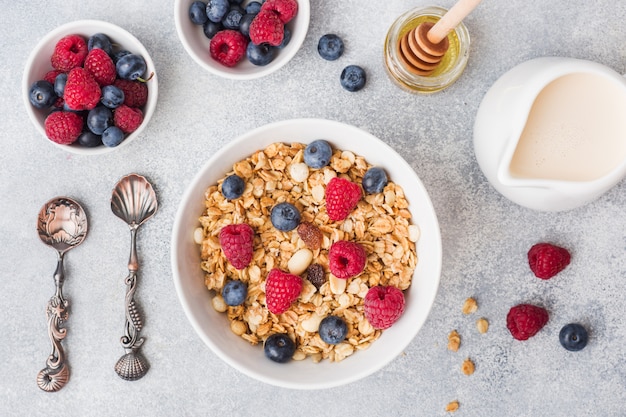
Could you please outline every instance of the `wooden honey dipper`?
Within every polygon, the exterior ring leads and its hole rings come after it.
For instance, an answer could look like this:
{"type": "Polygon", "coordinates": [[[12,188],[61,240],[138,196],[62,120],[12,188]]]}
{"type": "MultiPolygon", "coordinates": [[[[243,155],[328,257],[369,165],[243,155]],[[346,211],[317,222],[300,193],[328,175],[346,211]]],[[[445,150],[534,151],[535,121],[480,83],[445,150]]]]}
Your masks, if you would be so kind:
{"type": "Polygon", "coordinates": [[[430,75],[437,67],[443,58],[449,47],[448,34],[479,4],[481,0],[460,0],[438,20],[435,24],[428,22],[422,23],[417,27],[406,33],[401,39],[399,45],[399,56],[409,71],[414,74],[424,76],[430,75]]]}

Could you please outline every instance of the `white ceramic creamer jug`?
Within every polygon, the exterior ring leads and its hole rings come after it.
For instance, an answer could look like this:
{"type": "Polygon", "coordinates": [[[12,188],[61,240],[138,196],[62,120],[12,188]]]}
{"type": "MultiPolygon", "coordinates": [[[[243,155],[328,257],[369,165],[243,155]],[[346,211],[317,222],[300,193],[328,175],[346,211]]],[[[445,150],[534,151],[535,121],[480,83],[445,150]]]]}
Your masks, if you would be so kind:
{"type": "Polygon", "coordinates": [[[478,163],[490,183],[503,195],[517,204],[533,209],[545,211],[559,211],[572,209],[593,201],[626,177],[626,79],[615,71],[598,63],[573,58],[545,57],[531,60],[518,65],[501,76],[486,93],[479,107],[474,124],[474,149],[478,163]]]}

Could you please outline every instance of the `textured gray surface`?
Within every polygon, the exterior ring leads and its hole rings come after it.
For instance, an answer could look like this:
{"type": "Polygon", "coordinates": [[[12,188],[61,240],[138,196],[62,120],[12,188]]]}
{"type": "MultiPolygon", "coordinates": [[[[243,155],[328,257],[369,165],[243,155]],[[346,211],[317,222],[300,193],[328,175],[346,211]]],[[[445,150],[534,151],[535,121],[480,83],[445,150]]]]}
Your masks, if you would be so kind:
{"type": "MultiPolygon", "coordinates": [[[[388,80],[382,65],[382,45],[387,28],[398,15],[415,6],[433,4],[419,0],[376,2],[313,0],[310,30],[300,53],[282,70],[257,82],[224,81],[203,71],[185,52],[175,33],[172,1],[42,2],[6,2],[2,12],[0,63],[3,120],[0,193],[5,209],[0,221],[0,265],[5,316],[0,325],[4,376],[0,380],[0,415],[46,415],[97,416],[138,415],[285,416],[289,415],[440,416],[449,400],[459,399],[461,416],[626,416],[626,321],[623,314],[626,289],[626,184],[622,182],[595,202],[574,211],[553,214],[530,211],[505,200],[487,183],[474,158],[471,127],[481,98],[492,83],[509,68],[531,58],[550,55],[589,58],[626,73],[626,3],[606,0],[519,0],[483,2],[466,21],[473,40],[469,65],[460,80],[448,90],[428,97],[403,93],[388,80]],[[321,117],[353,124],[381,138],[405,157],[422,179],[431,196],[441,224],[444,256],[440,290],[427,323],[405,352],[378,373],[345,387],[311,392],[280,389],[249,379],[219,360],[194,334],[175,295],[169,263],[169,240],[174,214],[184,189],[207,158],[234,137],[266,123],[296,117],[321,117]],[[67,21],[89,18],[108,20],[130,31],[147,46],[159,72],[159,103],[153,119],[139,140],[118,152],[98,157],[75,157],[46,144],[31,125],[23,108],[20,86],[23,67],[29,52],[44,34],[67,21]],[[90,215],[90,234],[83,245],[68,254],[66,292],[73,305],[66,344],[72,369],[71,384],[56,394],[39,391],[34,380],[49,351],[43,307],[53,290],[54,252],[41,244],[34,229],[39,206],[56,195],[69,195],[81,201],[90,215]],[[120,177],[131,172],[141,173],[153,180],[162,205],[156,217],[141,228],[139,244],[143,270],[139,296],[147,317],[145,353],[153,367],[143,380],[133,383],[121,381],[111,369],[121,352],[123,280],[128,248],[128,228],[109,211],[110,189],[120,177]],[[531,276],[525,262],[526,251],[535,241],[549,240],[570,247],[574,259],[566,271],[547,283],[531,276]],[[548,307],[551,320],[540,334],[525,343],[513,341],[503,323],[509,307],[524,300],[548,307]],[[570,321],[580,321],[591,330],[590,346],[578,353],[567,353],[558,343],[559,328],[570,321]],[[337,80],[343,66],[354,63],[365,67],[369,79],[365,90],[352,94],[342,91],[337,80]],[[330,31],[344,38],[347,51],[339,61],[324,62],[316,55],[317,38],[330,31]],[[464,336],[459,353],[446,351],[446,335],[454,327],[464,336]],[[481,307],[474,316],[463,316],[459,309],[467,296],[476,296],[481,307]],[[469,355],[476,363],[476,373],[468,378],[460,373],[460,362],[469,355]],[[487,335],[476,334],[473,321],[482,315],[492,322],[487,335]]],[[[437,4],[449,8],[452,0],[437,4]]]]}

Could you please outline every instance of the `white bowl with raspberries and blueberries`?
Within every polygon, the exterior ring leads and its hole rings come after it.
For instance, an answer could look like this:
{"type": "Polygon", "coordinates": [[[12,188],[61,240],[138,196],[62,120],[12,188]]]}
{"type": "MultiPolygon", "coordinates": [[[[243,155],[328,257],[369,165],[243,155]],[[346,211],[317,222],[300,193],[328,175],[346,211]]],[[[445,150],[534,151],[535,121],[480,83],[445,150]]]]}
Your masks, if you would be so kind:
{"type": "Polygon", "coordinates": [[[427,192],[414,170],[390,146],[363,130],[340,122],[318,119],[296,119],[272,123],[253,130],[233,140],[210,157],[185,190],[176,215],[171,240],[171,260],[176,293],[193,328],[218,357],[246,375],[268,384],[295,389],[318,389],[344,385],[375,373],[403,352],[418,333],[427,318],[439,287],[442,258],[441,238],[437,217],[427,192]]]}
{"type": "Polygon", "coordinates": [[[250,80],[265,76],[281,68],[297,53],[307,34],[310,17],[310,0],[175,0],[175,22],[178,35],[187,53],[203,68],[215,75],[238,80],[250,80]]]}
{"type": "Polygon", "coordinates": [[[154,64],[148,52],[139,40],[125,30],[111,23],[95,20],[81,20],[65,24],[46,34],[38,43],[29,56],[22,81],[25,106],[31,121],[49,143],[74,154],[102,154],[126,145],[138,137],[150,120],[155,109],[158,95],[158,84],[154,64]]]}

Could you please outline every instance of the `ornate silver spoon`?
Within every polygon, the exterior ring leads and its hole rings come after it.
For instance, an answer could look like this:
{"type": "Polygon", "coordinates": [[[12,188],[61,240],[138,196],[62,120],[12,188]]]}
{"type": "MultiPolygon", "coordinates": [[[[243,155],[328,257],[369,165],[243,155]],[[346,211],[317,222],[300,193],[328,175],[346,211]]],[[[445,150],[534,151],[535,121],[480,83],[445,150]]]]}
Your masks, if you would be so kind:
{"type": "Polygon", "coordinates": [[[134,298],[137,284],[137,274],[139,266],[136,248],[136,236],[139,226],[152,216],[157,210],[158,205],[156,195],[151,184],[142,176],[135,174],[131,174],[122,178],[116,185],[113,191],[111,201],[111,208],[114,214],[123,220],[129,225],[131,237],[131,248],[128,266],[129,273],[125,280],[126,286],[125,309],[125,334],[121,339],[121,343],[126,352],[116,363],[115,370],[120,377],[126,380],[132,381],[140,379],[147,373],[149,365],[139,350],[145,339],[139,336],[142,326],[142,320],[134,298]]]}
{"type": "Polygon", "coordinates": [[[43,242],[57,251],[58,258],[56,270],[54,274],[56,289],[55,295],[49,300],[46,310],[49,337],[52,345],[52,350],[46,362],[46,367],[37,374],[37,384],[43,391],[54,392],[60,390],[69,380],[69,369],[67,364],[64,350],[61,342],[66,337],[67,329],[60,326],[69,318],[69,302],[63,295],[64,272],[63,261],[66,252],[82,243],[87,234],[88,224],[84,209],[75,201],[66,197],[57,197],[44,204],[39,213],[37,228],[39,236],[43,242]]]}

